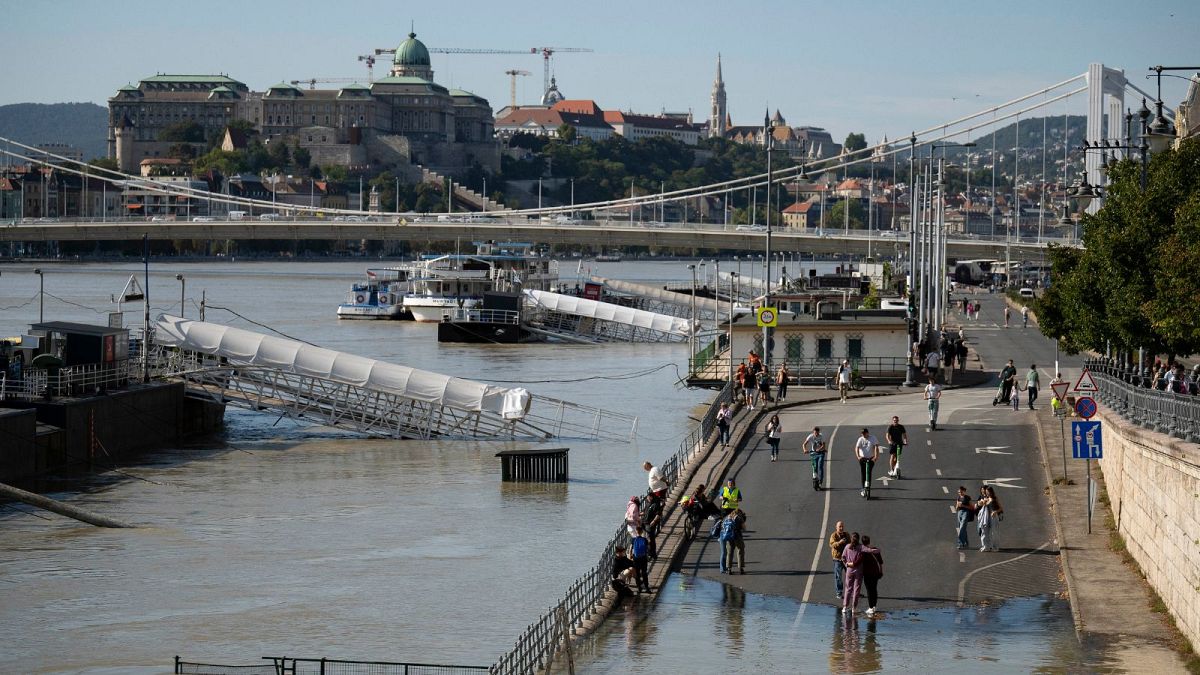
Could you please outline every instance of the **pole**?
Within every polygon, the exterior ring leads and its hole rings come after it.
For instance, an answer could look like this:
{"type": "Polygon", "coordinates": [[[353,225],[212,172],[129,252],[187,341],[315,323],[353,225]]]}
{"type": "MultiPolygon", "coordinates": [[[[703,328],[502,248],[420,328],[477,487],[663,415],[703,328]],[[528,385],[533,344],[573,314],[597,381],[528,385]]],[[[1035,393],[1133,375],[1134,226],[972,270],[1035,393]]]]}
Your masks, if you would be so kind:
{"type": "MultiPolygon", "coordinates": [[[[765,290],[763,307],[771,307],[771,262],[772,224],[770,208],[770,191],[773,177],[772,168],[773,135],[767,134],[767,182],[766,205],[765,269],[765,290]]],[[[772,351],[771,338],[772,328],[763,326],[763,363],[764,369],[769,375],[772,366],[771,359],[772,351]]]]}
{"type": "Polygon", "coordinates": [[[539,177],[538,182],[538,209],[540,210],[542,207],[542,178],[539,177]]]}
{"type": "Polygon", "coordinates": [[[689,362],[689,371],[694,373],[694,364],[696,353],[696,293],[697,287],[696,268],[696,264],[689,264],[688,267],[692,275],[692,280],[690,304],[691,314],[691,336],[689,340],[690,359],[689,362]]]}
{"type": "Polygon", "coordinates": [[[44,323],[44,275],[41,269],[35,269],[34,271],[39,277],[39,323],[44,323]]]}
{"type": "Polygon", "coordinates": [[[482,179],[483,188],[482,186],[482,212],[486,213],[487,202],[486,179],[486,175],[482,179]]]}
{"type": "Polygon", "coordinates": [[[1090,457],[1085,460],[1086,464],[1087,478],[1085,493],[1086,506],[1088,519],[1088,534],[1092,534],[1092,523],[1091,490],[1090,458],[1090,457]]]}
{"type": "Polygon", "coordinates": [[[1062,451],[1063,471],[1063,480],[1065,485],[1067,478],[1067,464],[1065,444],[1065,414],[1060,416],[1060,435],[1062,451]]]}
{"type": "Polygon", "coordinates": [[[149,383],[149,360],[148,356],[150,339],[149,330],[150,304],[149,281],[149,245],[148,234],[143,234],[144,285],[143,292],[144,316],[142,350],[141,358],[142,362],[142,377],[143,383],[149,383]]]}
{"type": "Polygon", "coordinates": [[[205,321],[206,297],[206,289],[202,291],[202,297],[200,305],[200,321],[205,321]]]}
{"type": "Polygon", "coordinates": [[[733,325],[735,302],[735,296],[733,292],[733,285],[738,276],[736,273],[731,272],[729,310],[728,339],[728,348],[729,382],[732,389],[735,371],[734,366],[733,325]]]}
{"type": "Polygon", "coordinates": [[[186,285],[186,280],[184,276],[177,273],[176,277],[181,283],[181,298],[180,317],[184,319],[185,313],[186,285]]]}

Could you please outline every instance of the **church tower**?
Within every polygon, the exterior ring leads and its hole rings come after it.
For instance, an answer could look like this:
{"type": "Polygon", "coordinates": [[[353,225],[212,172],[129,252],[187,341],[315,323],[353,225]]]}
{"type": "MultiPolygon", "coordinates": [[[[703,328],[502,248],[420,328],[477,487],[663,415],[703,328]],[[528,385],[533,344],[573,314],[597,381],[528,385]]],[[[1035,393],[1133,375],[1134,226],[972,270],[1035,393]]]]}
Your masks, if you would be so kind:
{"type": "Polygon", "coordinates": [[[718,54],[717,71],[711,96],[711,110],[709,132],[709,137],[724,137],[728,129],[728,117],[725,87],[723,82],[720,53],[718,54]]]}

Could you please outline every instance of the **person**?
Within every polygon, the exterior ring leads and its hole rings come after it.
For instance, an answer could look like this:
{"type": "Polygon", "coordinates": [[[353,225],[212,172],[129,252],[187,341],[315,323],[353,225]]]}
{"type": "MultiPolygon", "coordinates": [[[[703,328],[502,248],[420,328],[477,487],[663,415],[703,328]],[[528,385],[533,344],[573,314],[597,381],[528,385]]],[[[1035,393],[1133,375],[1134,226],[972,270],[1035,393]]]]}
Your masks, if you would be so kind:
{"type": "Polygon", "coordinates": [[[723,516],[739,508],[741,500],[744,498],[742,493],[736,485],[734,478],[730,477],[721,491],[720,496],[720,504],[723,516]]]}
{"type": "Polygon", "coordinates": [[[1006,305],[1004,309],[1004,327],[1008,329],[1010,321],[1011,308],[1006,305]]]}
{"type": "Polygon", "coordinates": [[[941,388],[931,376],[924,390],[924,398],[927,402],[930,430],[936,430],[940,405],[941,388]]]}
{"type": "Polygon", "coordinates": [[[862,556],[863,584],[867,590],[868,608],[865,614],[875,616],[878,598],[878,581],[883,575],[883,564],[882,553],[878,547],[872,546],[870,537],[863,534],[861,538],[862,548],[862,556]]]}
{"type": "Polygon", "coordinates": [[[649,541],[643,528],[639,525],[634,536],[631,541],[630,547],[637,586],[639,594],[643,592],[650,593],[648,578],[649,552],[649,541]]]}
{"type": "Polygon", "coordinates": [[[716,423],[719,433],[719,441],[724,449],[728,446],[730,439],[730,432],[732,416],[732,410],[728,403],[722,403],[716,415],[716,423]]]}
{"type": "Polygon", "coordinates": [[[635,535],[637,530],[642,527],[640,508],[640,501],[637,495],[631,497],[627,506],[625,521],[628,531],[631,536],[635,535]]]}
{"type": "Polygon", "coordinates": [[[941,363],[941,355],[939,351],[935,349],[931,349],[926,357],[924,365],[929,376],[935,379],[937,378],[941,363]]]}
{"type": "Polygon", "coordinates": [[[848,360],[843,360],[837,371],[837,377],[838,387],[841,403],[845,404],[849,393],[852,375],[850,365],[848,360]]]}
{"type": "Polygon", "coordinates": [[[975,508],[964,486],[959,486],[954,509],[957,522],[957,549],[961,550],[965,549],[969,546],[968,537],[968,524],[974,520],[975,514],[975,508]]]}
{"type": "Polygon", "coordinates": [[[854,450],[855,456],[859,463],[863,489],[860,492],[860,496],[870,500],[870,491],[871,471],[878,458],[878,442],[870,433],[868,428],[862,428],[860,437],[856,442],[854,450]]]}
{"type": "Polygon", "coordinates": [[[654,497],[661,499],[666,495],[668,486],[663,477],[661,470],[649,461],[644,461],[643,468],[648,474],[648,484],[649,490],[654,497]]]}
{"type": "Polygon", "coordinates": [[[826,453],[826,443],[818,427],[813,427],[812,431],[805,439],[802,445],[802,449],[805,454],[809,454],[812,468],[813,489],[819,491],[826,475],[824,468],[826,453]]]}
{"type": "Polygon", "coordinates": [[[1013,360],[1009,359],[1006,365],[1001,371],[999,375],[1000,381],[1000,389],[997,395],[993,400],[992,405],[1003,404],[1009,403],[1011,392],[1015,383],[1016,370],[1013,364],[1013,360]]]}
{"type": "Polygon", "coordinates": [[[966,367],[966,362],[968,354],[968,349],[965,337],[961,337],[956,343],[957,359],[960,373],[965,373],[966,367]]]}
{"type": "Polygon", "coordinates": [[[855,532],[850,535],[850,541],[843,551],[842,560],[846,568],[845,588],[843,610],[843,614],[852,614],[856,612],[863,581],[863,569],[862,560],[863,554],[859,532],[855,532]]]}
{"type": "Polygon", "coordinates": [[[744,523],[744,513],[738,508],[725,515],[722,521],[719,537],[721,547],[720,572],[727,574],[732,574],[733,560],[736,554],[740,574],[744,574],[744,542],[741,537],[741,530],[744,523]]]}
{"type": "Polygon", "coordinates": [[[702,518],[717,517],[721,515],[721,511],[708,497],[705,484],[700,484],[694,491],[691,496],[692,508],[698,512],[702,518]]]}
{"type": "Polygon", "coordinates": [[[1013,384],[1010,395],[1010,400],[1013,411],[1019,411],[1020,403],[1020,393],[1024,388],[1020,383],[1015,374],[1012,376],[1013,384]]]}
{"type": "Polygon", "coordinates": [[[771,462],[777,461],[782,430],[780,421],[778,415],[774,414],[770,419],[766,427],[767,441],[770,447],[771,462]]]}
{"type": "Polygon", "coordinates": [[[633,561],[626,556],[626,550],[624,546],[616,546],[615,555],[611,572],[611,586],[618,594],[617,604],[634,595],[628,584],[635,573],[633,561]]]}
{"type": "Polygon", "coordinates": [[[736,393],[740,403],[746,406],[749,402],[748,397],[747,386],[748,370],[744,362],[739,365],[735,377],[736,393]]]}
{"type": "Polygon", "coordinates": [[[942,365],[944,366],[945,380],[948,385],[952,384],[955,367],[955,361],[957,354],[957,350],[954,339],[948,339],[943,344],[943,358],[942,365]]]}
{"type": "Polygon", "coordinates": [[[790,373],[785,362],[780,364],[778,371],[776,380],[777,386],[777,399],[781,402],[785,400],[789,384],[790,373]]]}
{"type": "Polygon", "coordinates": [[[1028,316],[1029,312],[1028,307],[1022,307],[1021,313],[1022,321],[1022,328],[1024,329],[1028,327],[1028,316]]]}
{"type": "Polygon", "coordinates": [[[990,485],[983,485],[981,489],[980,498],[976,504],[978,527],[981,545],[980,552],[999,551],[997,540],[999,527],[999,523],[1003,516],[1003,509],[996,495],[994,488],[990,485]]]}
{"type": "Polygon", "coordinates": [[[888,476],[897,478],[901,476],[900,461],[903,449],[908,442],[906,428],[901,424],[898,416],[892,416],[891,425],[886,429],[885,439],[888,445],[889,455],[889,467],[888,476]]]}
{"type": "Polygon", "coordinates": [[[1036,364],[1031,364],[1030,369],[1026,377],[1027,402],[1029,410],[1034,410],[1034,403],[1038,396],[1040,377],[1036,369],[1036,364]]]}
{"type": "Polygon", "coordinates": [[[759,371],[757,376],[758,380],[757,382],[759,391],[759,400],[764,406],[769,402],[773,402],[771,394],[771,375],[764,369],[759,371]]]}
{"type": "Polygon", "coordinates": [[[843,559],[843,551],[851,540],[850,536],[845,530],[843,521],[836,521],[834,532],[830,535],[828,543],[834,564],[834,576],[836,596],[838,600],[842,600],[844,593],[844,577],[846,568],[843,559]]]}

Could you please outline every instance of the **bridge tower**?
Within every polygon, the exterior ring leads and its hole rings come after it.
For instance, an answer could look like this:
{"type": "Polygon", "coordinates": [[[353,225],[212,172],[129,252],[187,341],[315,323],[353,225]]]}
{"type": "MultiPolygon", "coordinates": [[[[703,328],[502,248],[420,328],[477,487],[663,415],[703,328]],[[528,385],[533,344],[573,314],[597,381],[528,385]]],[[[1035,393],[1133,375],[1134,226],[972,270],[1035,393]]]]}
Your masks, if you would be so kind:
{"type": "MultiPolygon", "coordinates": [[[[1122,126],[1124,111],[1124,91],[1127,84],[1123,71],[1106,67],[1101,63],[1092,63],[1088,65],[1087,78],[1088,110],[1086,132],[1086,139],[1089,143],[1110,139],[1123,139],[1126,131],[1122,126]],[[1104,123],[1107,115],[1107,130],[1104,123]]],[[[1085,167],[1089,184],[1098,186],[1104,184],[1104,176],[1100,170],[1101,158],[1100,153],[1085,153],[1085,167]]],[[[1088,211],[1094,213],[1100,206],[1097,199],[1089,207],[1088,211]]]]}

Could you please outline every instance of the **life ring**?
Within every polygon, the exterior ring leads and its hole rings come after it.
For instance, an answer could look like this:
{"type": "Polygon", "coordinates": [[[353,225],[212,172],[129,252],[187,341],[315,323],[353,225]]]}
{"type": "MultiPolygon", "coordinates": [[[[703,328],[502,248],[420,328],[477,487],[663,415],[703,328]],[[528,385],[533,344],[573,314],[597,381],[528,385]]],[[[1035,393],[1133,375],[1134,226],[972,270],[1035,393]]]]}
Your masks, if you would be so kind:
{"type": "Polygon", "coordinates": [[[388,304],[388,293],[378,293],[377,296],[378,300],[378,304],[383,305],[388,304]]]}
{"type": "Polygon", "coordinates": [[[360,294],[356,296],[356,303],[359,304],[363,304],[363,303],[365,299],[363,295],[360,294]]]}

